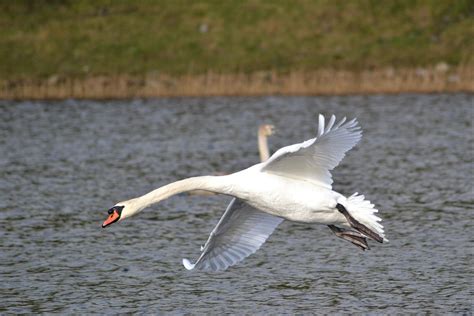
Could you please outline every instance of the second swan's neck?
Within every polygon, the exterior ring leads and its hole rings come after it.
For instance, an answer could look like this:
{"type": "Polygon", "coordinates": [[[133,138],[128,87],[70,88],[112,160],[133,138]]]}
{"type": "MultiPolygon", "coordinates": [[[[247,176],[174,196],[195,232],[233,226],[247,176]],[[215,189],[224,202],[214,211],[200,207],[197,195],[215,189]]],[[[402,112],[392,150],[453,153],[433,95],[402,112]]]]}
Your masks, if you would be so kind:
{"type": "Polygon", "coordinates": [[[259,130],[258,137],[258,144],[260,159],[261,162],[266,161],[269,157],[269,151],[268,146],[267,137],[262,130],[259,130]]]}

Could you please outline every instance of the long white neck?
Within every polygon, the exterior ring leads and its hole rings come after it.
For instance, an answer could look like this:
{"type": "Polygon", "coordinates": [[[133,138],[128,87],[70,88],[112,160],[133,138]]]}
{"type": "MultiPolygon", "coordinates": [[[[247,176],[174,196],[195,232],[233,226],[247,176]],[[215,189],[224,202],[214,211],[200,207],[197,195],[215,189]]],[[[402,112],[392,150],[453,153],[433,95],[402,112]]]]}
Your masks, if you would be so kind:
{"type": "Polygon", "coordinates": [[[270,157],[269,152],[267,138],[266,134],[260,129],[259,128],[258,137],[258,143],[260,158],[261,162],[265,161],[270,157]]]}
{"type": "Polygon", "coordinates": [[[231,175],[224,176],[204,176],[188,178],[168,184],[137,198],[123,202],[127,207],[132,209],[134,211],[124,212],[122,219],[129,217],[147,207],[157,203],[179,193],[195,190],[203,190],[223,194],[232,194],[232,188],[231,175]]]}

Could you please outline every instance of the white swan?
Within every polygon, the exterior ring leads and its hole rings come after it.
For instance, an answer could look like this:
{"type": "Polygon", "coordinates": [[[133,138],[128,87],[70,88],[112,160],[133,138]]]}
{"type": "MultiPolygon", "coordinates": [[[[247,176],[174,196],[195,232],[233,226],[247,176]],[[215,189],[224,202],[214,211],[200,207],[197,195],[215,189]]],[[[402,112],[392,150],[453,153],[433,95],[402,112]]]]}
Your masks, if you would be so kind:
{"type": "Polygon", "coordinates": [[[205,176],[189,178],[168,184],[138,198],[118,203],[108,211],[110,215],[102,225],[104,227],[129,217],[149,206],[181,192],[199,189],[235,196],[202,248],[202,253],[194,264],[183,258],[183,264],[187,269],[210,270],[222,270],[239,262],[259,248],[284,219],[308,223],[319,223],[328,225],[337,236],[349,241],[364,250],[369,249],[366,237],[380,242],[386,241],[383,226],[379,223],[381,219],[375,215],[377,211],[371,203],[356,193],[348,198],[332,190],[332,179],[330,171],[337,166],[347,152],[360,140],[362,133],[355,118],[347,123],[345,117],[336,124],[334,114],[326,126],[323,115],[320,115],[317,137],[298,144],[291,145],[280,149],[266,161],[239,172],[223,176],[205,176]]]}
{"type": "Polygon", "coordinates": [[[270,155],[269,153],[268,142],[268,137],[274,134],[274,129],[275,129],[273,125],[267,124],[263,124],[259,126],[258,133],[258,146],[260,158],[260,161],[263,162],[269,159],[270,155]]]}

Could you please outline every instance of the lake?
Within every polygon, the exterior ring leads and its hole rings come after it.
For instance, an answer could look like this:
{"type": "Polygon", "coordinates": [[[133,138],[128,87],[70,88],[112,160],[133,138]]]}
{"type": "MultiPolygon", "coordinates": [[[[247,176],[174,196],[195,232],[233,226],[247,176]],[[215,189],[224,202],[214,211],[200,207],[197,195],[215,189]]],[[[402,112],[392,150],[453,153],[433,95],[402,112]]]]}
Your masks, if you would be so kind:
{"type": "Polygon", "coordinates": [[[391,314],[398,313],[473,314],[473,244],[473,147],[473,95],[468,94],[392,95],[322,97],[286,97],[182,98],[116,101],[79,101],[75,100],[31,102],[0,101],[0,313],[114,314],[118,313],[165,314],[319,314],[336,313],[391,314]],[[390,243],[378,244],[370,241],[371,250],[364,252],[334,236],[326,226],[284,222],[258,252],[224,272],[214,273],[187,271],[181,264],[181,258],[197,259],[202,246],[231,198],[224,196],[196,196],[181,194],[143,211],[139,215],[105,229],[100,228],[109,208],[117,202],[141,195],[160,186],[182,178],[219,172],[232,173],[259,162],[256,135],[259,123],[272,123],[278,132],[268,140],[272,152],[283,146],[312,138],[316,133],[318,113],[358,119],[364,131],[362,140],[333,172],[335,190],[346,195],[359,191],[376,204],[390,243]]]}

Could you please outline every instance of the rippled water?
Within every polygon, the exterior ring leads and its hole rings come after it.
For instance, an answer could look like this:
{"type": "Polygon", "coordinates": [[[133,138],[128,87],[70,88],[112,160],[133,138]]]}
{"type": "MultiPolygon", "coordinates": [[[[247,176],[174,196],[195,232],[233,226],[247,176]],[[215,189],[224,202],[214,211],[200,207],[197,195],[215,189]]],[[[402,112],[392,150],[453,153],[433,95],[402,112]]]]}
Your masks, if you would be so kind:
{"type": "Polygon", "coordinates": [[[71,100],[62,102],[0,102],[0,294],[0,312],[116,313],[121,312],[162,313],[300,313],[392,313],[421,312],[473,314],[473,95],[411,95],[389,96],[220,98],[186,98],[100,102],[71,100]],[[108,210],[115,202],[143,194],[159,186],[188,176],[237,171],[257,162],[256,129],[260,123],[273,123],[279,132],[270,139],[271,150],[314,136],[319,112],[358,118],[364,130],[364,138],[334,172],[335,189],[343,194],[363,193],[379,207],[390,243],[381,245],[372,243],[372,251],[364,252],[333,236],[327,227],[284,222],[261,249],[242,263],[222,273],[187,272],[181,265],[181,257],[198,258],[199,249],[224,210],[229,197],[179,195],[144,211],[137,216],[107,229],[99,228],[108,210]]]}

